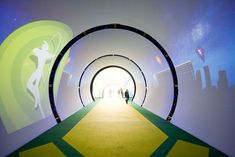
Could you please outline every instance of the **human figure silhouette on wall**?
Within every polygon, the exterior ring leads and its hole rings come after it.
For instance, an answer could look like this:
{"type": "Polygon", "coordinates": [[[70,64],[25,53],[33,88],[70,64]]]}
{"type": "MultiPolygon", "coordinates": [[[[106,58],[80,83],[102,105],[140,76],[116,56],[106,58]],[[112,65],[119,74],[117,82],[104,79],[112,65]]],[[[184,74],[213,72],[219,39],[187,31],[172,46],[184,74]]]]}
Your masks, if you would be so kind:
{"type": "Polygon", "coordinates": [[[53,54],[49,52],[49,47],[47,42],[45,41],[43,41],[41,48],[34,48],[33,51],[33,55],[37,57],[37,65],[36,69],[32,74],[29,79],[27,83],[27,87],[30,93],[33,95],[34,99],[34,108],[37,109],[39,108],[41,114],[43,118],[45,118],[45,114],[41,105],[41,100],[40,96],[39,87],[41,80],[43,77],[44,67],[47,61],[50,60],[50,61],[52,60],[54,56],[53,54]]]}

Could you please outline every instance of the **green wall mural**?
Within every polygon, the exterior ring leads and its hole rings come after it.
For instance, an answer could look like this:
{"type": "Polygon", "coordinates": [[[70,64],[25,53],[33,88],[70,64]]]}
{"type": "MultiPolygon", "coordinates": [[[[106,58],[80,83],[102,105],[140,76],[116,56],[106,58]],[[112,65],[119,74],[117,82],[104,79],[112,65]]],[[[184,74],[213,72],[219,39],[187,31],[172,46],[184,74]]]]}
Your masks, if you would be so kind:
{"type": "MultiPolygon", "coordinates": [[[[8,36],[1,45],[0,50],[0,70],[1,74],[0,81],[0,115],[7,132],[11,133],[47,117],[52,114],[48,95],[48,87],[49,75],[53,64],[58,54],[65,45],[72,37],[72,30],[66,25],[60,22],[54,21],[44,20],[30,23],[19,28],[8,36]]],[[[57,91],[62,73],[65,65],[66,65],[69,53],[66,55],[61,63],[56,75],[55,88],[55,96],[57,91]]]]}

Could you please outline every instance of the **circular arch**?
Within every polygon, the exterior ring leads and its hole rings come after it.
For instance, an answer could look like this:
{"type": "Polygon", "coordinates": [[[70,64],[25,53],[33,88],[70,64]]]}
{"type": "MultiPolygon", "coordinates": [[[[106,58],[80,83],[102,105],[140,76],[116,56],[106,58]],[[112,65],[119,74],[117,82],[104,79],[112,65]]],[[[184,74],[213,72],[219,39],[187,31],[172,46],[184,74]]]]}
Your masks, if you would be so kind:
{"type": "Polygon", "coordinates": [[[66,44],[57,57],[54,63],[50,74],[48,92],[49,90],[49,97],[52,110],[54,116],[58,124],[59,122],[60,124],[61,120],[56,109],[54,95],[54,80],[57,68],[58,68],[60,62],[65,54],[69,49],[75,43],[80,39],[87,35],[101,30],[108,29],[120,29],[130,31],[140,35],[141,36],[145,38],[155,45],[161,52],[165,58],[170,68],[172,74],[173,80],[174,96],[171,109],[166,119],[168,121],[170,121],[175,111],[177,103],[178,97],[178,81],[176,71],[173,63],[171,59],[165,49],[152,37],[143,31],[133,27],[125,25],[117,24],[105,24],[107,25],[102,25],[91,28],[83,32],[75,37],[66,44]]]}
{"type": "Polygon", "coordinates": [[[132,102],[133,101],[136,94],[136,83],[134,78],[132,74],[126,69],[120,66],[116,65],[108,65],[110,66],[106,66],[97,71],[93,77],[90,84],[90,93],[93,100],[94,101],[95,101],[93,93],[93,84],[96,77],[100,72],[106,69],[111,68],[119,68],[123,70],[128,73],[132,80],[134,85],[134,93],[132,98],[132,102]]]}
{"type": "MultiPolygon", "coordinates": [[[[146,78],[142,70],[138,64],[136,62],[129,58],[125,56],[117,54],[106,54],[108,55],[104,55],[97,58],[90,62],[84,69],[79,80],[79,85],[78,89],[79,95],[80,100],[83,106],[84,107],[85,107],[81,94],[81,83],[84,75],[86,71],[92,64],[100,59],[107,57],[116,56],[116,57],[120,57],[126,59],[131,62],[138,68],[141,73],[142,76],[144,80],[145,88],[144,97],[142,101],[141,106],[142,107],[145,101],[147,93],[147,83],[146,78]]],[[[94,101],[94,99],[92,96],[92,100],[94,101]]]]}

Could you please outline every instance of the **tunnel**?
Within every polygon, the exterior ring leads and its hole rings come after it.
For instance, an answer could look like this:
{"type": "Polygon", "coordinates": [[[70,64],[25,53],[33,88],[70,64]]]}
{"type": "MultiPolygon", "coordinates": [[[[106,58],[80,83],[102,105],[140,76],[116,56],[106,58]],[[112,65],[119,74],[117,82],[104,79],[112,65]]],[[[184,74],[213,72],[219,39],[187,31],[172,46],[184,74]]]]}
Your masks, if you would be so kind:
{"type": "MultiPolygon", "coordinates": [[[[92,28],[78,35],[73,39],[63,48],[55,62],[52,69],[50,76],[49,84],[50,100],[53,113],[58,122],[61,121],[59,116],[56,110],[53,91],[54,79],[55,73],[60,61],[65,53],[75,44],[74,49],[78,54],[77,48],[80,47],[79,42],[86,34],[91,37],[92,33],[98,33],[93,36],[98,36],[99,40],[94,44],[100,46],[95,51],[102,51],[103,47],[99,45],[103,45],[109,41],[113,40],[113,44],[109,44],[110,50],[108,51],[113,51],[112,45],[116,46],[116,41],[120,40],[120,38],[129,38],[129,40],[136,41],[129,45],[125,45],[126,51],[130,52],[141,53],[136,50],[137,48],[133,48],[134,45],[140,45],[143,39],[139,39],[135,36],[131,39],[131,34],[127,34],[128,32],[136,34],[143,38],[143,37],[149,41],[152,44],[151,47],[145,46],[141,46],[147,48],[142,53],[150,51],[152,53],[158,51],[158,55],[164,57],[168,65],[170,73],[169,74],[168,79],[172,79],[172,81],[167,82],[168,86],[167,88],[173,88],[168,91],[171,91],[173,96],[172,101],[172,105],[170,109],[169,108],[169,113],[166,119],[170,120],[174,113],[177,101],[178,95],[178,82],[176,73],[175,68],[170,58],[167,53],[161,45],[153,38],[149,35],[142,31],[132,27],[124,25],[118,24],[109,24],[107,25],[103,25],[92,28]],[[122,32],[127,37],[121,37],[122,32]],[[107,35],[101,35],[101,33],[105,34],[107,35]],[[170,87],[171,83],[174,84],[170,87]],[[155,47],[156,50],[153,49],[155,47]],[[107,32],[103,31],[106,30],[107,32]],[[152,49],[154,50],[148,50],[152,49]]],[[[78,88],[80,100],[83,106],[92,101],[87,98],[89,94],[87,94],[88,86],[90,86],[90,97],[94,102],[93,89],[93,83],[96,76],[99,72],[107,68],[112,67],[118,67],[126,71],[131,77],[134,83],[134,90],[132,90],[133,96],[133,101],[137,93],[137,100],[134,101],[143,106],[145,100],[147,95],[147,81],[143,71],[137,63],[131,59],[125,56],[119,54],[115,54],[107,55],[102,54],[90,62],[84,69],[80,77],[79,82],[78,88]],[[133,76],[129,71],[125,69],[127,67],[132,70],[132,73],[135,73],[135,77],[138,79],[138,83],[136,86],[136,82],[133,76]],[[83,82],[83,76],[86,81],[87,82],[83,82]],[[120,66],[126,67],[124,68],[120,66]],[[86,103],[83,101],[87,101],[86,103]]],[[[94,51],[92,48],[96,46],[87,44],[89,48],[89,51],[94,51]]],[[[82,52],[89,56],[87,52],[82,52]]],[[[109,75],[112,75],[112,72],[110,71],[109,75]]],[[[119,46],[123,48],[123,44],[119,46]]],[[[96,54],[97,56],[97,52],[92,52],[96,54]]],[[[165,97],[164,95],[158,97],[165,97]]],[[[84,49],[86,49],[84,44],[84,49]]],[[[92,40],[95,41],[95,39],[92,40]]],[[[127,87],[124,88],[127,89],[127,87]]]]}
{"type": "Polygon", "coordinates": [[[0,30],[0,88],[0,156],[19,157],[44,156],[77,156],[106,157],[117,156],[124,157],[135,156],[143,157],[147,156],[156,157],[198,156],[202,157],[225,156],[234,156],[235,141],[232,137],[235,128],[233,124],[234,100],[234,52],[234,22],[232,21],[234,6],[232,1],[214,2],[208,1],[187,1],[181,0],[172,2],[160,1],[105,1],[66,1],[30,2],[23,0],[18,6],[14,1],[4,2],[0,5],[2,25],[4,29],[0,30]]]}

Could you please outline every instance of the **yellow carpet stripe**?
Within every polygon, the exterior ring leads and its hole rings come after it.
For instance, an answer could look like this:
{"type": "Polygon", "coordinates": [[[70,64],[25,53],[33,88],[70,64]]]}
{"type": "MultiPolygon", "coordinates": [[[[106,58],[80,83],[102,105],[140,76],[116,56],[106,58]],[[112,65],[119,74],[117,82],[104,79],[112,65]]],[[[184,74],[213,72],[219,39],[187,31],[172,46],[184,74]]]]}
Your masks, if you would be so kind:
{"type": "Polygon", "coordinates": [[[171,150],[170,151],[167,156],[168,157],[208,157],[209,153],[209,148],[195,144],[179,140],[178,140],[171,150]]]}
{"type": "Polygon", "coordinates": [[[143,116],[138,112],[130,106],[125,104],[123,100],[112,100],[112,103],[106,99],[101,101],[73,128],[65,135],[63,139],[73,147],[85,156],[96,157],[120,157],[124,156],[131,157],[129,156],[142,157],[149,156],[167,139],[167,135],[164,134],[161,130],[156,127],[143,116]]]}
{"type": "Polygon", "coordinates": [[[19,156],[22,157],[65,157],[65,156],[53,143],[50,143],[36,147],[33,148],[19,153],[19,156]]]}

